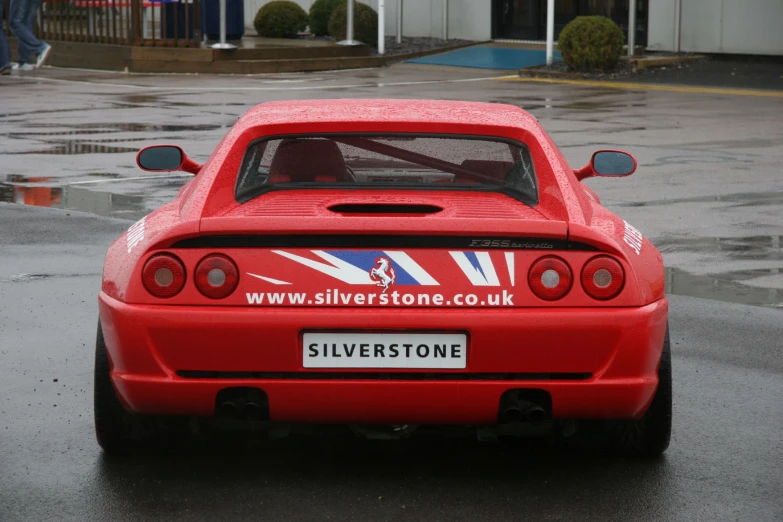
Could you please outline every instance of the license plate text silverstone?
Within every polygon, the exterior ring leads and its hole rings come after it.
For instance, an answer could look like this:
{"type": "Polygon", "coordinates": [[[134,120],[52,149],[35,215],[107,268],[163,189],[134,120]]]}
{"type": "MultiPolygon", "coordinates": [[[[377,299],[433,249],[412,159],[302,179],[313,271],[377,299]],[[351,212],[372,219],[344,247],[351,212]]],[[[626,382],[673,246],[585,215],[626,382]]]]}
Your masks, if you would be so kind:
{"type": "Polygon", "coordinates": [[[304,333],[303,338],[303,367],[308,368],[379,368],[462,369],[466,368],[467,354],[467,336],[463,334],[385,333],[304,333]]]}

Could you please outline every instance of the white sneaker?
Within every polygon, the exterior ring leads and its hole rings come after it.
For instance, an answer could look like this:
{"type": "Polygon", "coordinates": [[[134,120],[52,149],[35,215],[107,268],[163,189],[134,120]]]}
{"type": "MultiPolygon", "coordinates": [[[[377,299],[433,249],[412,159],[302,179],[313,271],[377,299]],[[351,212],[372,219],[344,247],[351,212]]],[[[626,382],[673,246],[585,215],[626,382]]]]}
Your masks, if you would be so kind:
{"type": "Polygon", "coordinates": [[[45,47],[43,51],[38,54],[36,64],[35,62],[34,68],[38,68],[42,66],[48,57],[52,47],[48,44],[44,43],[45,47]]]}
{"type": "Polygon", "coordinates": [[[35,70],[35,66],[31,64],[27,63],[23,64],[17,64],[19,63],[12,65],[12,70],[17,71],[31,71],[35,70]]]}

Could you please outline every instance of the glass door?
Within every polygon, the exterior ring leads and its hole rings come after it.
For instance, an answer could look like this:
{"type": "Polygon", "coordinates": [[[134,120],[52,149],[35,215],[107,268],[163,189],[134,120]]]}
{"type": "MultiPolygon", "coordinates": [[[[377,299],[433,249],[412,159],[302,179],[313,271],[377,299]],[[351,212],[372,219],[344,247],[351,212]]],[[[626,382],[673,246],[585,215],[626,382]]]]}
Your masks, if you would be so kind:
{"type": "MultiPolygon", "coordinates": [[[[546,0],[492,0],[493,38],[505,39],[544,41],[546,37],[546,0]]],[[[558,37],[560,30],[577,16],[598,15],[605,16],[615,21],[627,35],[629,0],[555,0],[555,40],[558,37]]],[[[636,0],[637,11],[636,20],[636,45],[646,45],[648,14],[648,0],[636,0]]]]}
{"type": "Polygon", "coordinates": [[[493,17],[494,23],[493,37],[500,39],[535,40],[545,39],[546,0],[493,0],[493,17]]]}

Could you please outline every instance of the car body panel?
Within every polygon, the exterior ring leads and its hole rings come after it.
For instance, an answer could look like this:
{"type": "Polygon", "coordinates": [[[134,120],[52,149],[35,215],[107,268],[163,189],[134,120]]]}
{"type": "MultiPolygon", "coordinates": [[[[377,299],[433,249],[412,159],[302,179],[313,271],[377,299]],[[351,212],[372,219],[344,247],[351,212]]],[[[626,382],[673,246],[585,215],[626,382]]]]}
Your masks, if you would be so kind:
{"type": "Polygon", "coordinates": [[[496,414],[500,395],[507,389],[544,389],[553,395],[553,418],[634,418],[641,414],[649,403],[657,383],[657,370],[666,329],[667,300],[636,308],[570,308],[461,311],[453,309],[358,309],[338,320],[333,309],[238,307],[228,314],[216,307],[129,305],[102,294],[99,301],[104,335],[112,359],[114,384],[129,409],[138,413],[212,415],[216,390],[233,386],[257,386],[269,393],[272,420],[355,422],[424,422],[433,407],[420,408],[421,403],[440,404],[443,410],[429,420],[441,423],[489,423],[496,414]],[[358,331],[469,331],[468,366],[463,370],[449,371],[465,374],[465,380],[439,380],[437,370],[426,370],[426,378],[378,381],[350,377],[357,371],[317,370],[318,380],[307,376],[315,371],[303,368],[302,330],[358,331]],[[396,394],[398,402],[391,410],[365,408],[371,396],[381,396],[386,404],[396,394]],[[222,378],[184,378],[177,374],[184,371],[223,372],[222,378]],[[457,397],[471,404],[473,392],[482,395],[468,411],[452,406],[457,397]],[[500,374],[524,374],[517,380],[504,380],[500,374]],[[313,390],[332,398],[319,400],[309,395],[313,390]],[[371,394],[341,401],[355,392],[371,394]],[[421,390],[434,391],[435,397],[420,396],[421,390]],[[470,379],[474,374],[491,374],[483,379],[470,379]],[[260,372],[260,378],[247,378],[249,372],[260,372]],[[449,400],[446,390],[457,395],[449,400]]]}
{"type": "Polygon", "coordinates": [[[287,422],[451,423],[483,424],[497,422],[499,396],[509,389],[539,389],[551,394],[553,418],[640,418],[657,388],[657,371],[668,320],[661,253],[635,228],[602,206],[596,192],[580,182],[554,143],[533,117],[519,108],[497,104],[411,100],[318,100],[261,104],[239,119],[193,179],[181,188],[177,198],[131,226],[107,251],[99,304],[100,316],[117,395],[129,411],[142,414],[215,415],[215,394],[226,387],[259,387],[269,395],[271,421],[287,422]],[[332,187],[270,191],[242,204],[235,199],[235,183],[245,149],[261,137],[361,132],[486,136],[522,142],[529,148],[538,179],[538,204],[532,207],[501,193],[450,190],[342,189],[332,187]],[[420,370],[391,379],[328,370],[315,374],[303,367],[302,336],[304,331],[465,332],[468,340],[468,365],[447,379],[436,370],[420,370]],[[226,299],[214,300],[199,294],[191,277],[200,259],[213,252],[229,255],[240,271],[238,289],[226,299]],[[140,284],[143,263],[160,251],[176,254],[185,265],[188,280],[180,293],[168,299],[155,298],[140,284]],[[533,261],[545,255],[558,255],[570,264],[574,280],[570,292],[560,300],[546,301],[534,296],[526,282],[533,261]],[[618,296],[605,302],[588,297],[580,283],[581,268],[588,259],[598,254],[612,256],[623,268],[626,282],[618,296]],[[374,306],[354,300],[316,303],[316,293],[403,294],[414,287],[429,296],[430,304],[374,306]],[[436,206],[442,210],[428,215],[347,215],[329,209],[335,205],[377,202],[436,206]],[[370,272],[384,255],[402,275],[412,276],[398,261],[407,256],[439,285],[417,285],[402,277],[390,288],[381,288],[370,272]],[[312,266],[328,261],[324,253],[354,265],[358,286],[312,266]],[[308,294],[303,303],[248,304],[248,296],[282,290],[308,294]],[[483,292],[514,293],[513,306],[481,306],[483,292]],[[366,244],[392,235],[412,244],[392,247],[366,244]],[[455,305],[454,294],[476,294],[476,306],[455,305]],[[435,293],[443,293],[450,306],[433,305],[435,293]],[[278,244],[250,244],[258,238],[278,244]],[[462,243],[435,244],[442,238],[462,243]],[[476,271],[470,276],[465,259],[476,271]]]}

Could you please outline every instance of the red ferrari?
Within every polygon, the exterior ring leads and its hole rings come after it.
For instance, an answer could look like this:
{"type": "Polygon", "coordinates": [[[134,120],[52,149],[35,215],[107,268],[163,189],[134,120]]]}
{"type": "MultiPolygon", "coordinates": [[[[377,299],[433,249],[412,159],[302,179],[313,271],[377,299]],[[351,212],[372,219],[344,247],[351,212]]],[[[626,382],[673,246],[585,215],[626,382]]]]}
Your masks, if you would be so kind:
{"type": "Polygon", "coordinates": [[[225,417],[281,430],[308,425],[346,425],[365,437],[409,436],[416,429],[453,426],[475,429],[482,438],[547,432],[563,435],[584,432],[624,455],[656,456],[669,447],[672,403],[670,355],[662,256],[638,230],[602,206],[597,195],[581,181],[592,176],[627,176],[636,170],[636,159],[623,151],[599,150],[583,168],[573,170],[534,117],[517,107],[496,104],[415,100],[322,100],[264,103],[242,116],[203,166],[193,161],[176,145],[145,147],[136,161],[146,171],[186,171],[195,175],[172,201],[133,224],[108,250],[103,273],[95,368],[95,418],[98,442],[107,453],[125,453],[171,418],[225,417]]]}

